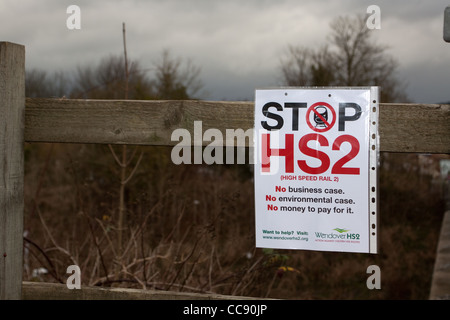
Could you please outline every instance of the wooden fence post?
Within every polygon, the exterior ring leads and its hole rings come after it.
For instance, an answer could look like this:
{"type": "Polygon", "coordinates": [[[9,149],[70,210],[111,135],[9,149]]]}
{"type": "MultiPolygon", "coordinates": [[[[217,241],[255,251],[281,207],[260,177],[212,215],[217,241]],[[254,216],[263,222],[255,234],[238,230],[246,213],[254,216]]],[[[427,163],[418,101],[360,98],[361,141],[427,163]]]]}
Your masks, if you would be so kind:
{"type": "Polygon", "coordinates": [[[23,156],[24,150],[25,84],[25,50],[24,46],[7,42],[0,42],[0,300],[9,299],[21,299],[23,260],[23,219],[24,199],[23,195],[24,173],[24,161],[23,156]]]}

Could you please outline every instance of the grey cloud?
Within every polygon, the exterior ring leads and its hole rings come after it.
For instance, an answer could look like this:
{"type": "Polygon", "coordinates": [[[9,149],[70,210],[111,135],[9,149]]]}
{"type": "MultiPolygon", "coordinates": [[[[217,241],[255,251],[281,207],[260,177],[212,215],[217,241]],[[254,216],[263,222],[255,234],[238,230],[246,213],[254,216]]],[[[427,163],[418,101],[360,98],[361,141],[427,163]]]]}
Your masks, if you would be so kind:
{"type": "Polygon", "coordinates": [[[170,49],[174,55],[189,58],[202,69],[201,77],[205,85],[205,98],[224,99],[253,99],[254,87],[278,84],[278,66],[280,54],[288,44],[308,46],[314,48],[325,43],[331,20],[338,15],[365,13],[367,6],[375,4],[381,7],[382,29],[374,35],[378,43],[390,45],[389,52],[400,61],[400,76],[406,77],[411,97],[417,100],[421,97],[432,96],[444,98],[448,90],[444,87],[450,78],[444,73],[450,61],[450,44],[443,44],[441,32],[443,10],[448,4],[446,0],[427,1],[351,0],[332,1],[296,0],[247,0],[243,1],[189,0],[78,1],[66,0],[21,1],[5,0],[0,3],[0,39],[25,44],[27,49],[27,67],[37,67],[49,70],[72,70],[78,65],[98,62],[103,56],[122,53],[122,21],[127,23],[127,44],[130,58],[142,60],[142,66],[149,67],[163,49],[170,49]],[[75,2],[82,9],[82,30],[70,31],[65,27],[67,6],[75,2]],[[427,74],[427,81],[422,81],[423,74],[427,74]],[[427,64],[430,68],[426,73],[427,64]]]}

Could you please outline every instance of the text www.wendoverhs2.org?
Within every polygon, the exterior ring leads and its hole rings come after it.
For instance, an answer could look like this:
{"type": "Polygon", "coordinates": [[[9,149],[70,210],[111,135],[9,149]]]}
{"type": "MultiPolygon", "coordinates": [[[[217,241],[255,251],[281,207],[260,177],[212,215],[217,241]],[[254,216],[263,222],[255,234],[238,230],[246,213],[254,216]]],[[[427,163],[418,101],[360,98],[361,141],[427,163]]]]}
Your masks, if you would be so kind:
{"type": "Polygon", "coordinates": [[[263,235],[263,239],[278,240],[295,240],[304,241],[308,241],[308,238],[306,237],[288,236],[269,236],[263,235]]]}

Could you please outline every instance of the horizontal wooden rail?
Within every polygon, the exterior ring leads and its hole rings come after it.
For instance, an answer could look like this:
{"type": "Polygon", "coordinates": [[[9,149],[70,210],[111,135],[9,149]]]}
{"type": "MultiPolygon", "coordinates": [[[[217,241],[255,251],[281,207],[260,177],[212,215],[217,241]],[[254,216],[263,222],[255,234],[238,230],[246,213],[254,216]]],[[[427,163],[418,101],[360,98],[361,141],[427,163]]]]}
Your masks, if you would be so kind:
{"type": "MultiPolygon", "coordinates": [[[[194,121],[202,121],[202,131],[212,128],[220,129],[225,136],[226,129],[253,129],[254,102],[199,101],[195,100],[171,101],[101,100],[83,100],[26,98],[25,119],[25,141],[32,142],[95,143],[153,145],[162,145],[171,146],[176,145],[179,141],[171,141],[171,133],[178,128],[186,128],[193,134],[194,121]]],[[[442,104],[380,104],[379,118],[380,150],[391,152],[450,153],[450,105],[442,104]]],[[[246,144],[251,147],[252,140],[246,144]]],[[[210,144],[206,141],[204,145],[210,144]]]]}
{"type": "Polygon", "coordinates": [[[34,282],[30,282],[24,281],[22,285],[22,299],[25,300],[274,300],[272,299],[265,299],[241,296],[223,295],[211,293],[200,293],[178,292],[155,290],[150,290],[123,288],[107,288],[83,286],[77,290],[69,290],[65,284],[34,282]]]}

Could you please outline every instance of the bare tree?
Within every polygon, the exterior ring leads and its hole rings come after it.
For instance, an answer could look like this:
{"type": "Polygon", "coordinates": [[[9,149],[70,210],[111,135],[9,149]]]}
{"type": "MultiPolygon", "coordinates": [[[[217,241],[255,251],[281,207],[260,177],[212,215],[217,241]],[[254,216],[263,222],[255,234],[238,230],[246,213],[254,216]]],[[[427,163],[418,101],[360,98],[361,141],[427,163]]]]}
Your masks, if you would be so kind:
{"type": "Polygon", "coordinates": [[[281,71],[284,84],[291,86],[324,86],[333,85],[335,77],[331,69],[334,57],[329,51],[327,46],[325,46],[316,51],[303,47],[297,47],[290,45],[281,59],[281,71]]]}
{"type": "Polygon", "coordinates": [[[312,81],[317,86],[328,86],[332,85],[335,81],[336,77],[333,71],[334,62],[335,56],[329,51],[328,46],[324,46],[317,51],[312,54],[311,60],[310,70],[312,81]]]}
{"type": "Polygon", "coordinates": [[[200,69],[189,60],[188,59],[183,67],[183,60],[179,58],[172,58],[170,53],[168,50],[164,50],[159,61],[154,64],[156,72],[154,82],[153,80],[155,95],[158,99],[187,99],[194,98],[201,88],[203,86],[201,80],[199,79],[200,69]]]}
{"type": "Polygon", "coordinates": [[[296,47],[289,45],[286,52],[286,57],[282,57],[281,62],[281,71],[283,79],[284,84],[291,86],[306,86],[312,84],[312,80],[310,70],[312,51],[306,48],[300,47],[296,47]]]}
{"type": "MultiPolygon", "coordinates": [[[[88,66],[78,67],[75,79],[74,90],[72,96],[76,98],[111,99],[124,99],[127,88],[126,82],[125,71],[123,61],[123,57],[111,55],[109,57],[102,59],[98,65],[94,67],[88,66]]],[[[128,91],[127,95],[129,99],[153,99],[152,86],[145,73],[137,61],[128,61],[129,68],[128,91]]]]}
{"type": "Polygon", "coordinates": [[[26,97],[36,97],[43,98],[60,97],[68,96],[70,93],[70,82],[63,72],[59,71],[50,74],[43,70],[36,69],[26,70],[25,89],[26,97]]]}
{"type": "Polygon", "coordinates": [[[354,17],[339,17],[331,23],[332,32],[331,35],[331,42],[335,51],[334,69],[333,69],[337,82],[341,85],[355,86],[374,85],[379,85],[382,87],[381,94],[381,100],[387,102],[401,101],[405,103],[407,99],[404,93],[405,85],[396,78],[396,73],[398,66],[398,62],[392,57],[386,53],[387,47],[382,45],[376,44],[372,37],[373,31],[366,27],[366,19],[362,16],[356,16],[354,17]]]}
{"type": "Polygon", "coordinates": [[[194,66],[190,60],[185,61],[180,58],[172,58],[168,50],[163,50],[160,60],[154,63],[152,69],[144,69],[138,61],[132,61],[128,60],[128,85],[122,56],[118,55],[116,56],[112,55],[101,60],[97,66],[88,66],[78,67],[75,77],[72,98],[78,98],[109,99],[124,99],[126,91],[128,99],[146,100],[151,99],[190,99],[194,97],[203,86],[199,78],[200,68],[194,66]],[[149,77],[151,71],[153,71],[153,77],[149,77]]]}
{"type": "Polygon", "coordinates": [[[377,85],[381,86],[381,100],[385,102],[408,101],[404,92],[404,84],[396,78],[398,63],[391,56],[386,53],[387,47],[378,44],[372,39],[373,31],[367,28],[365,19],[362,15],[353,17],[337,17],[330,25],[332,30],[329,36],[329,43],[316,51],[300,47],[289,46],[286,56],[281,59],[281,72],[284,83],[291,86],[331,86],[362,86],[377,85]]]}

